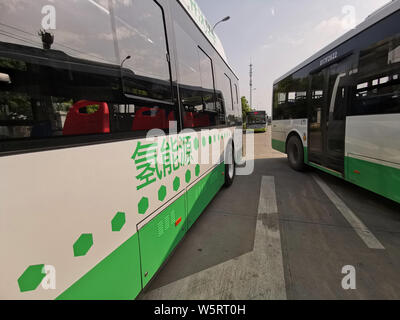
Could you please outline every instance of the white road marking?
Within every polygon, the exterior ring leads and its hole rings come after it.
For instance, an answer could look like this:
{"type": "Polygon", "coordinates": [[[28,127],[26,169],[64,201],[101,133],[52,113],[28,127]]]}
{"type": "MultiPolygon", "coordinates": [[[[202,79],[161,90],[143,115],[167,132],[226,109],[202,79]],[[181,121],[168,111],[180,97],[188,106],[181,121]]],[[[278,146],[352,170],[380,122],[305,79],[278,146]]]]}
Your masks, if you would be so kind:
{"type": "Polygon", "coordinates": [[[270,288],[272,295],[276,299],[287,299],[284,273],[283,260],[277,203],[276,196],[275,181],[274,177],[262,177],[262,182],[261,186],[258,213],[258,217],[253,255],[261,255],[264,253],[267,264],[266,270],[270,274],[263,285],[267,288],[270,288]],[[263,224],[265,220],[267,225],[263,224]]]}
{"type": "Polygon", "coordinates": [[[181,300],[287,300],[283,263],[277,204],[276,198],[274,177],[263,177],[261,187],[254,248],[252,252],[195,274],[148,293],[142,298],[152,300],[168,300],[172,299],[181,300]]]}
{"type": "Polygon", "coordinates": [[[367,227],[353,212],[332,190],[328,185],[317,176],[313,174],[313,177],[317,183],[324,192],[342,214],[344,217],[367,246],[368,248],[378,250],[385,250],[385,248],[367,227]]]}

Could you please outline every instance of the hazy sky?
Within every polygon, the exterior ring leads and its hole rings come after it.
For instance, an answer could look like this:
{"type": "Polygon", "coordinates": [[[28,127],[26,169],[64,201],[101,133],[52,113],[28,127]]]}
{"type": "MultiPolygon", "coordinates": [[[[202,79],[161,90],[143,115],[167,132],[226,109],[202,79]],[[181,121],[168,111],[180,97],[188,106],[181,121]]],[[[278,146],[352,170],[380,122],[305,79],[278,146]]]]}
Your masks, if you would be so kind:
{"type": "Polygon", "coordinates": [[[254,82],[253,105],[260,109],[266,109],[270,115],[272,96],[272,82],[302,62],[352,28],[352,21],[358,24],[374,11],[391,0],[247,0],[196,0],[200,7],[212,25],[227,15],[231,16],[231,20],[219,25],[216,30],[223,43],[230,64],[240,79],[240,87],[241,95],[249,98],[249,66],[251,57],[254,67],[254,82]]]}

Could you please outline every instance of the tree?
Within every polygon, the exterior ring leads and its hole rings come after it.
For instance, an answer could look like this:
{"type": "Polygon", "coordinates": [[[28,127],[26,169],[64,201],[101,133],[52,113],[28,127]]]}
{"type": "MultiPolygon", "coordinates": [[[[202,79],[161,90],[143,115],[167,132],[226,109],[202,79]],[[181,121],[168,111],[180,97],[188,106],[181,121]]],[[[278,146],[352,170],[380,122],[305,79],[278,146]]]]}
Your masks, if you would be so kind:
{"type": "Polygon", "coordinates": [[[242,110],[242,115],[245,123],[246,120],[245,120],[248,113],[252,111],[250,107],[249,103],[245,96],[243,96],[242,98],[241,96],[242,110]]]}

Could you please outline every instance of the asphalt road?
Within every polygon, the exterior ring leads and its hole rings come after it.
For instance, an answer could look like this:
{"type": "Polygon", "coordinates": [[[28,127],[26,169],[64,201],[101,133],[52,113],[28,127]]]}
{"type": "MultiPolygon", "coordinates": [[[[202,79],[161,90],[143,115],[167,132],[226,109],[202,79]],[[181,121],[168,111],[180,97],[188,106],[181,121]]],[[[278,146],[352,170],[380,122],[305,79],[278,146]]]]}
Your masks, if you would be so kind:
{"type": "Polygon", "coordinates": [[[232,187],[221,191],[199,219],[158,274],[142,294],[139,299],[190,299],[400,299],[400,205],[390,201],[339,179],[311,169],[304,173],[295,172],[289,168],[286,156],[271,149],[270,133],[255,135],[255,169],[253,174],[248,176],[237,176],[232,187]],[[341,273],[346,265],[350,267],[350,273],[341,273]],[[343,283],[352,287],[346,291],[343,287],[343,283]]]}

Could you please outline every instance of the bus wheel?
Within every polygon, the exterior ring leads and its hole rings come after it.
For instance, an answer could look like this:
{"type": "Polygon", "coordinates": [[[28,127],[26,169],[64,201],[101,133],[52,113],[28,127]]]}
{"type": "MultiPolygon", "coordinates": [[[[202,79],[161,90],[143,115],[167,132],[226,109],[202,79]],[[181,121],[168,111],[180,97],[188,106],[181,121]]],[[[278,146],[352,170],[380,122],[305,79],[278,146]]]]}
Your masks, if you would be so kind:
{"type": "Polygon", "coordinates": [[[287,148],[288,160],[291,167],[292,168],[297,171],[303,171],[305,170],[304,157],[304,149],[301,140],[296,136],[292,136],[289,140],[287,146],[287,148]]]}
{"type": "Polygon", "coordinates": [[[236,172],[236,166],[234,154],[234,148],[233,143],[230,143],[227,148],[226,150],[225,157],[225,187],[230,187],[233,183],[235,178],[236,172]]]}

